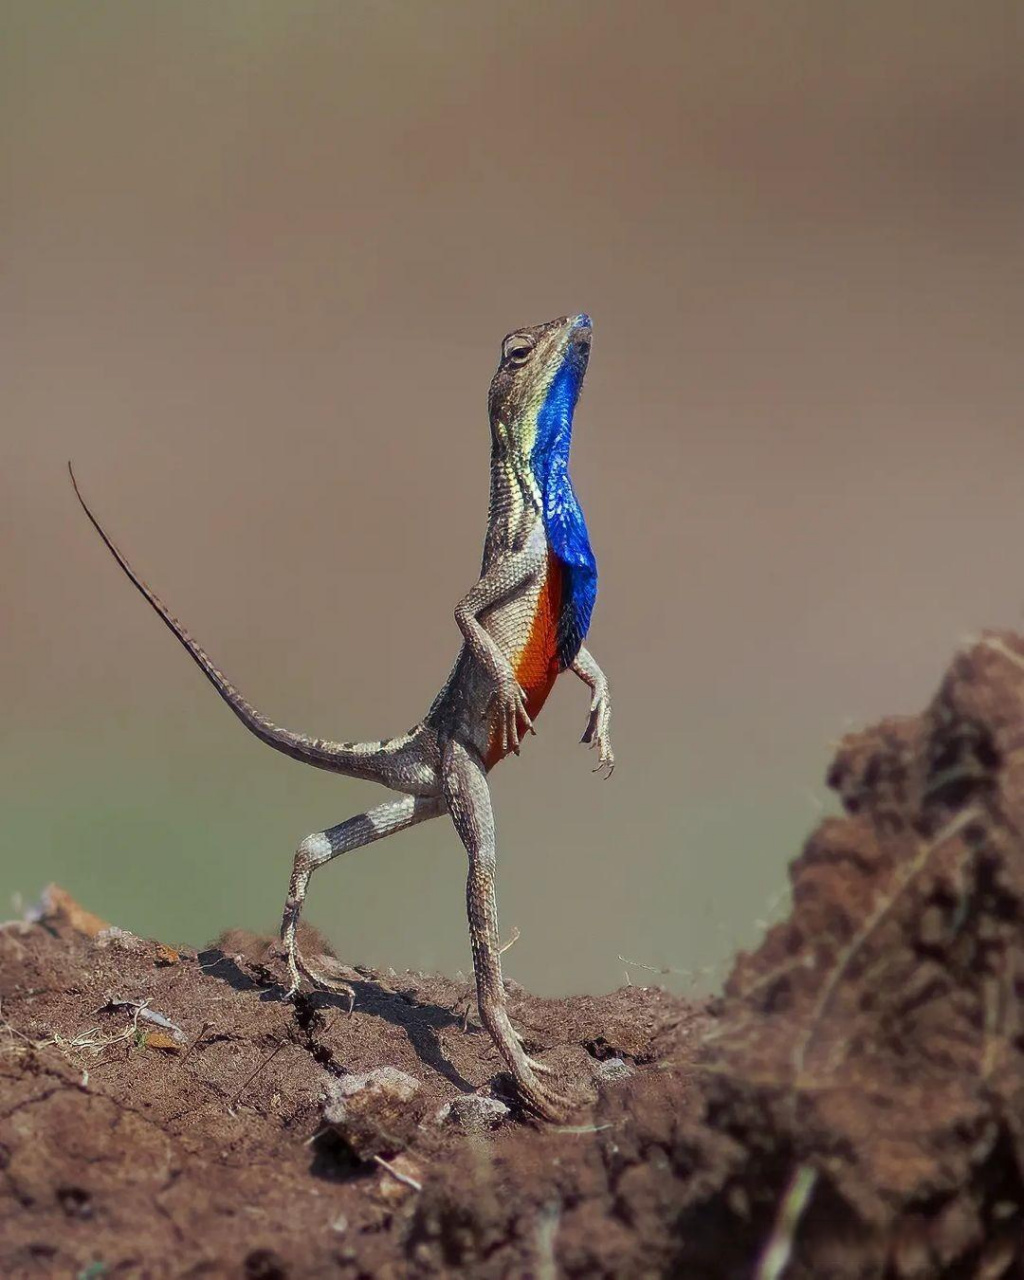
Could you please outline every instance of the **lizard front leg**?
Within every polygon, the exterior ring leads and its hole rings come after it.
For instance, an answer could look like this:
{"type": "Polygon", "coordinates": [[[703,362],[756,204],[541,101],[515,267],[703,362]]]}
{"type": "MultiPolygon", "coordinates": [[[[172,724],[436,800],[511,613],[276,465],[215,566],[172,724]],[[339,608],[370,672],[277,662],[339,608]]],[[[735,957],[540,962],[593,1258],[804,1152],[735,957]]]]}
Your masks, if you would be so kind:
{"type": "Polygon", "coordinates": [[[546,563],[546,545],[538,539],[520,551],[503,557],[492,565],[455,608],[455,618],[469,649],[495,682],[495,692],[481,714],[488,717],[496,702],[500,725],[502,751],[519,753],[522,732],[535,732],[526,708],[525,695],[508,660],[480,621],[480,616],[485,610],[506,600],[529,585],[546,563]]]}
{"type": "Polygon", "coordinates": [[[448,743],[442,762],[442,788],[454,825],[468,853],[467,905],[480,1017],[512,1074],[525,1105],[541,1117],[550,1120],[562,1119],[572,1101],[541,1083],[537,1073],[548,1074],[551,1069],[527,1056],[507,1014],[501,968],[495,889],[495,839],[492,809],[483,764],[475,752],[455,740],[448,743]]]}
{"type": "Polygon", "coordinates": [[[595,773],[606,769],[605,778],[609,778],[614,770],[615,758],[610,743],[609,732],[611,713],[611,705],[608,681],[599,665],[586,648],[581,646],[570,668],[592,691],[589,720],[581,740],[592,748],[597,747],[599,755],[595,773]]]}

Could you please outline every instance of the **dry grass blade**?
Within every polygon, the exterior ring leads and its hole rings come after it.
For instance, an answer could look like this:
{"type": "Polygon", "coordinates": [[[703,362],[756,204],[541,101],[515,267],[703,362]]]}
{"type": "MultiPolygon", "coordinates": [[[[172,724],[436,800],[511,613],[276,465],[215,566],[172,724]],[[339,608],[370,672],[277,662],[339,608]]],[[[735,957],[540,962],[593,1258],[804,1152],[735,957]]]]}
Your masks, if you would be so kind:
{"type": "Polygon", "coordinates": [[[754,1273],[754,1280],[780,1280],[791,1258],[798,1227],[818,1179],[818,1171],[808,1164],[801,1164],[793,1173],[780,1204],[774,1227],[754,1273]]]}

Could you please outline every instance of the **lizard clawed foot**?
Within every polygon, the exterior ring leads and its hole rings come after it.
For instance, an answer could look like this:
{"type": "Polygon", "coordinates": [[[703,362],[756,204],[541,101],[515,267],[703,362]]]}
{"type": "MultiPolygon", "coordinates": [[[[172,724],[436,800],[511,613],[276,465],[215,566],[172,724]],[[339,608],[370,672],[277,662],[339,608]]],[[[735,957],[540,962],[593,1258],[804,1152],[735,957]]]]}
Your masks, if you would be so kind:
{"type": "Polygon", "coordinates": [[[598,773],[604,772],[605,779],[610,778],[615,769],[615,756],[610,744],[609,731],[610,712],[606,700],[600,699],[592,706],[587,726],[581,738],[581,742],[587,744],[591,750],[597,747],[599,755],[598,763],[593,772],[598,773]]]}
{"type": "Polygon", "coordinates": [[[302,975],[297,960],[297,949],[294,937],[284,937],[285,943],[289,976],[291,980],[290,985],[282,997],[284,1002],[294,1002],[300,991],[302,980],[302,975]]]}
{"type": "Polygon", "coordinates": [[[609,756],[599,760],[599,764],[590,772],[595,773],[603,773],[603,779],[608,780],[614,772],[615,768],[615,761],[613,756],[609,756]]]}
{"type": "Polygon", "coordinates": [[[557,1075],[556,1069],[529,1056],[525,1051],[525,1038],[518,1030],[509,1023],[509,1029],[517,1044],[523,1049],[524,1061],[529,1068],[536,1073],[544,1075],[557,1075]]]}
{"type": "Polygon", "coordinates": [[[351,1015],[354,1009],[356,998],[356,991],[351,985],[343,981],[335,981],[327,978],[323,975],[312,971],[307,968],[305,972],[315,986],[331,994],[348,997],[348,1007],[346,1011],[347,1015],[351,1015]]]}
{"type": "Polygon", "coordinates": [[[356,999],[355,989],[347,982],[331,979],[311,968],[302,955],[296,942],[293,938],[287,943],[288,967],[292,982],[290,987],[283,997],[284,1000],[294,1000],[299,993],[303,975],[315,986],[332,994],[347,996],[349,1002],[347,1012],[350,1016],[353,1011],[356,999]]]}
{"type": "Polygon", "coordinates": [[[518,1092],[524,1108],[542,1120],[556,1124],[564,1121],[574,1108],[574,1100],[567,1095],[549,1087],[541,1083],[532,1072],[513,1072],[518,1092]]]}
{"type": "Polygon", "coordinates": [[[501,749],[503,754],[511,752],[519,755],[522,738],[526,732],[535,734],[536,730],[527,711],[525,690],[511,677],[507,680],[500,680],[485,709],[484,718],[489,718],[496,712],[499,720],[501,749]]]}
{"type": "Polygon", "coordinates": [[[538,1076],[556,1076],[557,1070],[527,1055],[522,1046],[522,1038],[512,1026],[504,1009],[494,1010],[481,1010],[481,1015],[499,1050],[507,1063],[515,1082],[523,1106],[540,1119],[554,1123],[561,1122],[575,1105],[572,1098],[541,1082],[538,1076]]]}

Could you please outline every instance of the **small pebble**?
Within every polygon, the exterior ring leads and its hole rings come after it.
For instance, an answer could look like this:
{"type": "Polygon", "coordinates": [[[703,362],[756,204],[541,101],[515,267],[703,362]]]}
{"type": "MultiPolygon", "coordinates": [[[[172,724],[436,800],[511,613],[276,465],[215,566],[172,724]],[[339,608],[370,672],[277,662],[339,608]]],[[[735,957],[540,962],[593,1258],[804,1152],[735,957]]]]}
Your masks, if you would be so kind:
{"type": "Polygon", "coordinates": [[[500,1125],[509,1114],[509,1106],[497,1099],[483,1095],[470,1094],[457,1097],[444,1104],[435,1115],[435,1124],[456,1126],[469,1133],[478,1133],[493,1129],[500,1125]]]}
{"type": "Polygon", "coordinates": [[[387,1155],[401,1150],[406,1146],[419,1119],[420,1109],[415,1102],[421,1088],[419,1080],[389,1065],[366,1073],[355,1073],[328,1080],[322,1112],[324,1121],[335,1129],[360,1159],[368,1160],[377,1155],[387,1155]]]}
{"type": "Polygon", "coordinates": [[[629,1065],[619,1056],[595,1063],[594,1074],[602,1083],[608,1083],[627,1078],[633,1074],[635,1069],[629,1065]]]}
{"type": "Polygon", "coordinates": [[[130,952],[136,952],[147,950],[150,944],[145,940],[130,932],[117,926],[109,926],[95,934],[96,945],[101,948],[113,947],[130,952]]]}

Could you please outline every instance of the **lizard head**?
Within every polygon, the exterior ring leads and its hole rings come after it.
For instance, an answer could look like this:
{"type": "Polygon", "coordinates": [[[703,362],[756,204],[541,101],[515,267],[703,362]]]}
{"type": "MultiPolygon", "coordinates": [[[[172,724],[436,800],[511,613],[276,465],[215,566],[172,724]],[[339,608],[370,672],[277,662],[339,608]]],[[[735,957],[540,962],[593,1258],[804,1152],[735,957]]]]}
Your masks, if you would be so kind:
{"type": "Polygon", "coordinates": [[[592,326],[588,315],[578,314],[515,330],[504,338],[499,366],[492,380],[489,396],[489,414],[494,445],[499,449],[512,451],[524,459],[548,453],[560,441],[567,448],[573,413],[586,371],[590,351],[592,326]]]}

